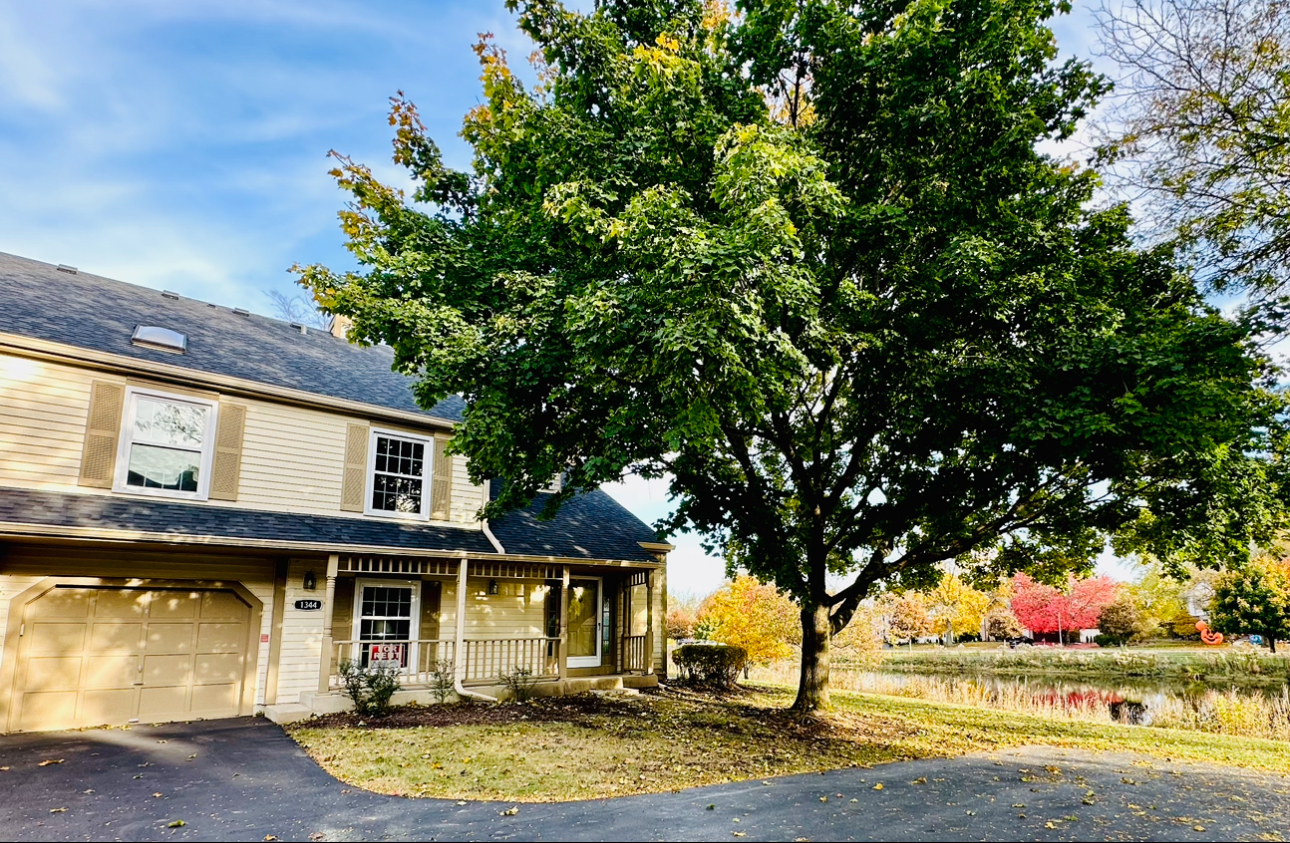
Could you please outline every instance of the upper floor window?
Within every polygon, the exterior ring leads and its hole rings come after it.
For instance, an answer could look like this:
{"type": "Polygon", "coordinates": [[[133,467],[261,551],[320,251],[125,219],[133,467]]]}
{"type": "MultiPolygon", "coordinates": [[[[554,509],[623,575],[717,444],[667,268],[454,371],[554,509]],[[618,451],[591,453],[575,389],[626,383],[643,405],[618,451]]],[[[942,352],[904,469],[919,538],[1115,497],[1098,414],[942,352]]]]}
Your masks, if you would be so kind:
{"type": "Polygon", "coordinates": [[[409,434],[373,430],[370,452],[369,477],[368,514],[401,516],[425,519],[429,518],[431,464],[430,439],[409,434]]]}
{"type": "Polygon", "coordinates": [[[124,491],[193,499],[205,499],[208,493],[216,406],[215,402],[130,388],[127,393],[114,487],[117,491],[124,491]]]}

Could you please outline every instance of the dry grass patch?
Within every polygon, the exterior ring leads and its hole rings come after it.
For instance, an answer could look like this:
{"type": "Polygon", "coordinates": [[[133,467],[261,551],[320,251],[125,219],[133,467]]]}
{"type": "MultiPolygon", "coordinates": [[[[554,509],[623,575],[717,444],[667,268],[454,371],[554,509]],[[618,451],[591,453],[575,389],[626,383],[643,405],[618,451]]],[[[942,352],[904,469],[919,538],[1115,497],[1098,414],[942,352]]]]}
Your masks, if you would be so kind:
{"type": "Polygon", "coordinates": [[[1128,751],[1290,772],[1290,754],[1283,743],[1133,727],[1062,721],[898,698],[835,693],[835,710],[824,717],[802,720],[786,710],[792,698],[787,688],[759,687],[724,696],[672,689],[635,697],[586,696],[537,700],[525,705],[498,706],[468,705],[404,709],[387,719],[362,726],[351,716],[335,716],[290,726],[288,731],[327,771],[347,782],[380,793],[458,799],[530,802],[593,799],[924,757],[938,757],[1030,744],[1128,751]]]}

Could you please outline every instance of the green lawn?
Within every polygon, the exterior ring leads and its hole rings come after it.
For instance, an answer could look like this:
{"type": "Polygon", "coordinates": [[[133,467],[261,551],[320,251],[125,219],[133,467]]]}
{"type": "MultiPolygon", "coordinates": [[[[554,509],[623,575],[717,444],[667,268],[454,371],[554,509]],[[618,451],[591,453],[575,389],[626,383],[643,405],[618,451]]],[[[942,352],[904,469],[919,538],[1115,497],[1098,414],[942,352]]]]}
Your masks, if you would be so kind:
{"type": "Polygon", "coordinates": [[[385,723],[358,726],[351,716],[339,716],[289,727],[288,731],[324,768],[344,781],[377,792],[417,796],[533,802],[599,798],[917,758],[951,756],[1035,744],[1084,749],[1126,751],[1151,756],[1290,773],[1290,747],[1281,742],[1155,728],[1089,723],[891,697],[835,692],[834,710],[819,719],[800,720],[786,711],[792,692],[779,687],[758,687],[722,697],[684,690],[621,698],[582,697],[538,700],[515,706],[470,705],[405,710],[385,723]]]}

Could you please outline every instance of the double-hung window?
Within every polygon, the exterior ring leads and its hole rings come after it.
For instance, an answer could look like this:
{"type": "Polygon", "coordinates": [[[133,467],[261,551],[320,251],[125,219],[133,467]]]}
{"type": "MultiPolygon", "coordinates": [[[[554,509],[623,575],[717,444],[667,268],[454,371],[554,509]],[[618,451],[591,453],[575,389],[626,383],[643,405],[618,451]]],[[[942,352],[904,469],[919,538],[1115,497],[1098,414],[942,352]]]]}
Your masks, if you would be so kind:
{"type": "Polygon", "coordinates": [[[373,429],[370,452],[367,514],[425,519],[429,518],[431,465],[432,456],[431,439],[408,434],[373,429]]]}
{"type": "Polygon", "coordinates": [[[376,663],[386,663],[415,669],[417,660],[416,643],[419,632],[419,601],[420,583],[415,581],[359,580],[356,585],[356,594],[354,622],[354,640],[360,642],[362,666],[366,667],[376,663]]]}
{"type": "Polygon", "coordinates": [[[209,485],[217,407],[214,401],[130,388],[127,392],[114,485],[116,491],[203,500],[207,497],[209,485]]]}

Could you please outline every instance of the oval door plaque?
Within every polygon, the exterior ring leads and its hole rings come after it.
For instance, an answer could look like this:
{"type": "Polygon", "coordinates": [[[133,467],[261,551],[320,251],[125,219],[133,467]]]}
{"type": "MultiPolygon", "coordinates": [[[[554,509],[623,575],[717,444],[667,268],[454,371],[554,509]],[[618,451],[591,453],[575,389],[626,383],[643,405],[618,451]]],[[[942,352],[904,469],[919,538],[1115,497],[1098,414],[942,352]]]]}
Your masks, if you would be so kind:
{"type": "Polygon", "coordinates": [[[323,601],[316,599],[295,600],[295,608],[298,610],[310,611],[321,610],[323,605],[323,601]]]}

